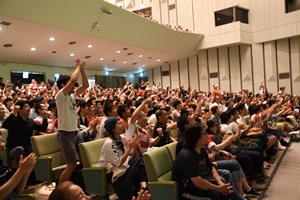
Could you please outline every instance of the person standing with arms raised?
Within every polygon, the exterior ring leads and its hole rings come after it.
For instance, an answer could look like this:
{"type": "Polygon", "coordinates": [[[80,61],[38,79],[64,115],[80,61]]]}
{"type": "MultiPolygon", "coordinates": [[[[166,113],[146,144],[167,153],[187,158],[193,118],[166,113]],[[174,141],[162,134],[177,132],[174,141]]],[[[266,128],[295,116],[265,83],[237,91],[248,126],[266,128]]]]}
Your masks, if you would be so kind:
{"type": "Polygon", "coordinates": [[[59,183],[69,180],[72,174],[76,168],[76,163],[79,159],[78,150],[78,144],[84,141],[78,133],[76,106],[75,97],[80,94],[84,92],[89,86],[88,82],[84,68],[86,63],[82,60],[78,59],[75,62],[75,70],[71,76],[67,75],[63,75],[58,78],[57,84],[59,91],[55,97],[57,106],[58,118],[58,133],[57,135],[60,146],[64,154],[67,165],[66,169],[62,172],[60,178],[59,183]],[[75,90],[74,86],[77,81],[79,74],[81,74],[82,80],[82,84],[75,90]]]}

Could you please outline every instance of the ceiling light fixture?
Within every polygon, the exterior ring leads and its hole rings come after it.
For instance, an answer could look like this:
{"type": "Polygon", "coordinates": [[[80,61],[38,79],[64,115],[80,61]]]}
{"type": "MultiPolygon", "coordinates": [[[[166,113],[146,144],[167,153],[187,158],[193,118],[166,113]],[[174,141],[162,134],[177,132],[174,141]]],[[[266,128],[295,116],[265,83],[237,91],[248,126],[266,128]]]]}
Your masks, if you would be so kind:
{"type": "Polygon", "coordinates": [[[32,46],[31,51],[36,51],[36,49],[37,48],[33,47],[32,46]]]}
{"type": "Polygon", "coordinates": [[[126,61],[122,62],[125,64],[128,62],[126,61]]]}
{"type": "Polygon", "coordinates": [[[8,48],[14,46],[11,44],[5,44],[2,46],[8,48]]]}
{"type": "Polygon", "coordinates": [[[75,54],[73,53],[71,53],[70,56],[75,56],[75,54]]]}
{"type": "Polygon", "coordinates": [[[139,57],[143,57],[143,55],[139,55],[139,57]]]}
{"type": "Polygon", "coordinates": [[[120,51],[117,51],[117,53],[120,53],[120,51]]]}
{"type": "Polygon", "coordinates": [[[92,45],[88,45],[88,48],[92,48],[92,45]]]}
{"type": "Polygon", "coordinates": [[[54,37],[50,37],[49,39],[50,41],[54,41],[56,39],[54,37]]]}
{"type": "Polygon", "coordinates": [[[2,29],[0,26],[0,31],[2,29]]]}
{"type": "Polygon", "coordinates": [[[100,58],[100,60],[104,60],[104,58],[100,58]]]}
{"type": "Polygon", "coordinates": [[[159,60],[161,59],[157,59],[157,62],[161,61],[159,60]]]}
{"type": "Polygon", "coordinates": [[[144,64],[141,66],[145,67],[147,65],[144,64]]]}

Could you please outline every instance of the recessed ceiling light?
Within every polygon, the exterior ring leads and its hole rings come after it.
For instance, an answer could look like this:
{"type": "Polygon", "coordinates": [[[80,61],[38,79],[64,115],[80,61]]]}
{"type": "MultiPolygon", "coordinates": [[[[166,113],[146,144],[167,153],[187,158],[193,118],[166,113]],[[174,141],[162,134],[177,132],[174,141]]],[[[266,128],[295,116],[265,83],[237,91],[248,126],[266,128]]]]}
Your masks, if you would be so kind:
{"type": "Polygon", "coordinates": [[[126,61],[122,62],[125,64],[128,62],[126,61]]]}
{"type": "Polygon", "coordinates": [[[117,60],[112,60],[112,62],[115,62],[117,60]]]}
{"type": "Polygon", "coordinates": [[[100,60],[104,60],[104,58],[100,58],[100,60]]]}
{"type": "Polygon", "coordinates": [[[53,54],[57,53],[55,52],[57,51],[52,51],[53,54]]]}
{"type": "Polygon", "coordinates": [[[169,63],[169,61],[165,61],[164,63],[169,63]]]}
{"type": "Polygon", "coordinates": [[[157,62],[161,61],[159,60],[161,59],[157,59],[157,62]]]}
{"type": "Polygon", "coordinates": [[[123,50],[128,50],[128,48],[123,48],[123,50]]]}
{"type": "Polygon", "coordinates": [[[91,56],[85,56],[86,59],[91,58],[91,56]]]}
{"type": "Polygon", "coordinates": [[[74,56],[76,54],[72,53],[71,52],[70,56],[74,56]]]}
{"type": "Polygon", "coordinates": [[[88,48],[92,48],[92,45],[88,45],[88,48]]]}
{"type": "Polygon", "coordinates": [[[67,44],[71,45],[75,45],[77,43],[74,41],[72,41],[67,44]]]}
{"type": "Polygon", "coordinates": [[[126,55],[132,55],[134,53],[129,53],[126,55]]]}
{"type": "Polygon", "coordinates": [[[141,66],[145,67],[147,65],[144,64],[141,66]]]}
{"type": "Polygon", "coordinates": [[[5,44],[2,46],[8,48],[14,46],[11,44],[5,44]]]}
{"type": "Polygon", "coordinates": [[[143,57],[143,55],[139,55],[139,57],[143,57]]]}
{"type": "Polygon", "coordinates": [[[0,31],[2,29],[0,26],[0,31]]]}
{"type": "Polygon", "coordinates": [[[120,53],[120,51],[117,51],[117,53],[120,53]]]}
{"type": "Polygon", "coordinates": [[[33,47],[32,46],[31,51],[36,51],[36,49],[37,48],[33,47]]]}
{"type": "Polygon", "coordinates": [[[54,37],[50,37],[49,39],[50,41],[54,41],[56,39],[54,37]]]}

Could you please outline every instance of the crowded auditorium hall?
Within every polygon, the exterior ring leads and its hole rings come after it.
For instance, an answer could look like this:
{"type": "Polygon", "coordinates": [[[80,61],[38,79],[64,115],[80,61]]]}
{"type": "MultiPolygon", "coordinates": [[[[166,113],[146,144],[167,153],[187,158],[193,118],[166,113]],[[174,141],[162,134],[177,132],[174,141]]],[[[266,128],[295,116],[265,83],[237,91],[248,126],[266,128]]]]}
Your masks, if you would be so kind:
{"type": "Polygon", "coordinates": [[[277,200],[285,199],[299,200],[300,193],[297,189],[300,163],[297,157],[300,153],[300,0],[99,0],[65,0],[37,1],[0,0],[0,200],[73,200],[77,199],[110,200],[277,200]]]}

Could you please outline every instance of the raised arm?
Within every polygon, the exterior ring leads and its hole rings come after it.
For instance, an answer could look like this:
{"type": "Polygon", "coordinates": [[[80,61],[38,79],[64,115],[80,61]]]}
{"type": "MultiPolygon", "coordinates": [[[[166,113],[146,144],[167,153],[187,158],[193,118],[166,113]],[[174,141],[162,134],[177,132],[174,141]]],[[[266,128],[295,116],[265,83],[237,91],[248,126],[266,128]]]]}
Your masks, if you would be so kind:
{"type": "Polygon", "coordinates": [[[141,105],[137,108],[135,109],[134,113],[133,113],[131,118],[130,121],[131,124],[134,124],[138,118],[141,112],[145,107],[145,106],[151,102],[151,99],[149,98],[145,100],[144,100],[141,105]]]}
{"type": "Polygon", "coordinates": [[[80,67],[80,71],[82,79],[82,85],[79,86],[76,90],[76,95],[82,94],[89,86],[89,85],[86,74],[84,70],[85,64],[86,64],[85,61],[81,61],[78,63],[80,67]]]}

